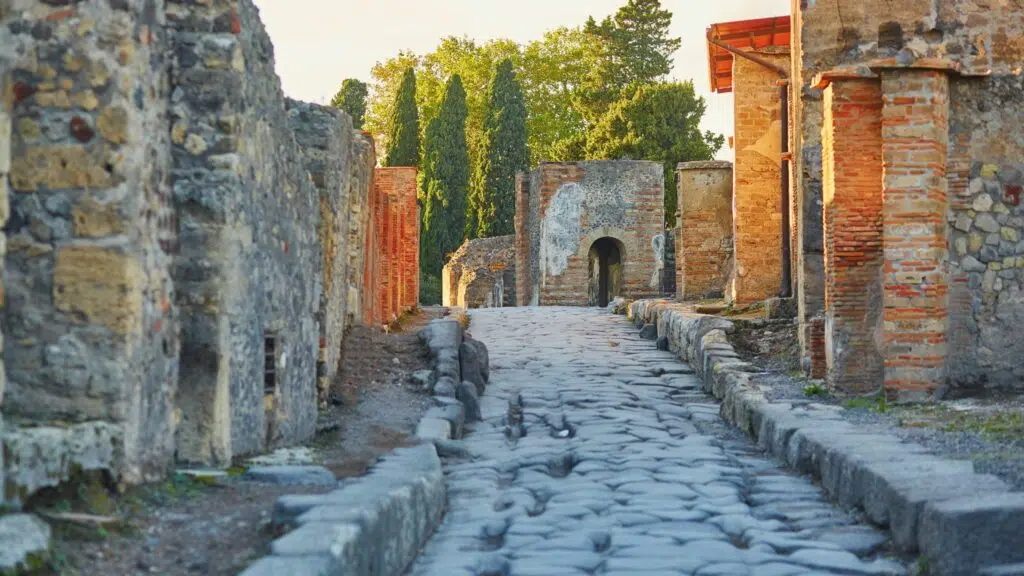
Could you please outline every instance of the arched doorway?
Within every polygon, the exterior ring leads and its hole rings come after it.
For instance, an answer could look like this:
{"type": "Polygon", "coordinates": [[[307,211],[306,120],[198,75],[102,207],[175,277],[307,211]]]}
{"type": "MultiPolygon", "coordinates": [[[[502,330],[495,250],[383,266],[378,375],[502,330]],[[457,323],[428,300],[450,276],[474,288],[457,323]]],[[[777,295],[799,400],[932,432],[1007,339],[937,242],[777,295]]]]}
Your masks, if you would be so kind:
{"type": "Polygon", "coordinates": [[[611,300],[622,294],[622,254],[621,243],[616,239],[609,237],[603,237],[596,240],[591,246],[589,252],[589,305],[602,307],[607,306],[611,300]]]}

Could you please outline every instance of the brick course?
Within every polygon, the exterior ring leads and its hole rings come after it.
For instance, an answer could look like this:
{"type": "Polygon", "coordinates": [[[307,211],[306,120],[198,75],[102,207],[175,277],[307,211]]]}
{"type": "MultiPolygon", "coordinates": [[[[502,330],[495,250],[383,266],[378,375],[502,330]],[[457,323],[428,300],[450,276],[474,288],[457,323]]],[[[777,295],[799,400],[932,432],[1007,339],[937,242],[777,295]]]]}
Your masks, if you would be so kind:
{"type": "Polygon", "coordinates": [[[825,301],[826,324],[825,345],[828,383],[844,391],[863,392],[877,389],[882,380],[884,367],[880,339],[882,311],[882,297],[879,282],[883,261],[882,240],[881,142],[882,112],[881,90],[876,80],[845,80],[834,82],[826,88],[824,97],[825,109],[822,139],[825,264],[827,271],[825,301]]]}
{"type": "Polygon", "coordinates": [[[677,168],[677,186],[679,213],[675,246],[676,254],[676,294],[679,301],[724,296],[727,282],[732,270],[733,256],[732,219],[733,183],[732,164],[728,162],[681,162],[677,168]]]}

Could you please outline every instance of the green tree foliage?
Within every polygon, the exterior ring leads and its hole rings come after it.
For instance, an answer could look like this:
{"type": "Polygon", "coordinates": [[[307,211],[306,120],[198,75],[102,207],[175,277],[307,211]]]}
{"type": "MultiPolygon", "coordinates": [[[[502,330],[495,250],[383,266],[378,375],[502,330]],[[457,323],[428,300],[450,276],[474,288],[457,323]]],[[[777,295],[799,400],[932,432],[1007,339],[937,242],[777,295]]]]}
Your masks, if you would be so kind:
{"type": "Polygon", "coordinates": [[[630,87],[664,80],[671,70],[671,57],[681,46],[681,39],[671,37],[669,33],[673,13],[662,8],[659,0],[628,0],[627,4],[618,10],[614,16],[607,17],[598,24],[592,16],[584,25],[584,32],[594,40],[597,53],[597,65],[593,67],[579,94],[578,104],[589,121],[594,121],[606,112],[613,103],[623,97],[629,98],[629,94],[622,93],[630,87]]]}
{"type": "Polygon", "coordinates": [[[426,275],[440,275],[441,269],[448,254],[456,250],[463,242],[466,223],[466,201],[469,184],[469,159],[466,142],[466,94],[459,76],[455,75],[449,81],[437,115],[430,120],[426,132],[421,178],[422,202],[423,206],[421,234],[421,268],[426,275]]]}
{"type": "Polygon", "coordinates": [[[357,79],[345,79],[342,84],[340,89],[331,102],[331,106],[346,112],[352,119],[354,129],[360,129],[363,127],[366,109],[366,101],[368,88],[366,84],[357,79]]]}
{"type": "Polygon", "coordinates": [[[471,203],[468,225],[471,237],[477,236],[484,237],[505,235],[514,233],[515,204],[514,187],[516,172],[529,170],[530,163],[527,129],[527,112],[522,90],[516,77],[512,61],[507,59],[499,63],[488,92],[487,114],[484,127],[485,154],[481,168],[482,186],[474,197],[475,205],[471,203]]]}
{"type": "Polygon", "coordinates": [[[420,152],[419,115],[416,99],[417,88],[414,68],[408,68],[404,74],[395,99],[390,125],[391,131],[388,138],[388,147],[383,166],[419,166],[420,152]]]}
{"type": "Polygon", "coordinates": [[[675,165],[681,162],[713,159],[724,143],[724,137],[708,131],[702,133],[699,124],[706,108],[704,98],[696,96],[692,81],[636,85],[631,89],[632,97],[614,103],[590,133],[587,142],[587,155],[596,159],[614,159],[627,158],[659,161],[664,164],[665,180],[665,210],[666,224],[670,227],[674,226],[677,200],[674,182],[675,165]]]}

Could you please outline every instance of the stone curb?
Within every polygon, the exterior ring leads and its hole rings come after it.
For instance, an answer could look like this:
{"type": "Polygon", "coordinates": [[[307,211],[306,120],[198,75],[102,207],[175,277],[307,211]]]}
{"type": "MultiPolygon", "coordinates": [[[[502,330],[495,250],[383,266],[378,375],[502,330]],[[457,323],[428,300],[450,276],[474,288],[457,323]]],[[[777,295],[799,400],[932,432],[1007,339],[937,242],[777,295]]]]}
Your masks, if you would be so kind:
{"type": "Polygon", "coordinates": [[[367,475],[341,484],[342,488],[324,495],[296,495],[279,498],[274,510],[274,523],[279,526],[294,527],[292,531],[272,543],[272,554],[250,566],[241,576],[281,576],[373,575],[398,576],[410,565],[442,519],[446,504],[446,493],[440,459],[433,445],[425,443],[414,447],[396,449],[377,463],[367,475]]]}
{"type": "Polygon", "coordinates": [[[902,442],[897,436],[865,433],[841,418],[838,407],[811,402],[770,402],[750,377],[761,370],[739,358],[726,336],[735,328],[729,320],[719,317],[696,314],[669,300],[642,300],[630,304],[629,318],[639,328],[646,324],[656,324],[658,336],[667,338],[669,349],[691,364],[706,390],[721,401],[721,416],[757,441],[762,448],[797,471],[817,477],[825,490],[843,506],[860,508],[871,521],[890,530],[895,546],[906,553],[920,552],[937,576],[975,574],[987,569],[1024,562],[1024,549],[1019,539],[1024,527],[1024,493],[1014,492],[995,476],[974,473],[971,463],[938,458],[917,445],[902,442]]]}

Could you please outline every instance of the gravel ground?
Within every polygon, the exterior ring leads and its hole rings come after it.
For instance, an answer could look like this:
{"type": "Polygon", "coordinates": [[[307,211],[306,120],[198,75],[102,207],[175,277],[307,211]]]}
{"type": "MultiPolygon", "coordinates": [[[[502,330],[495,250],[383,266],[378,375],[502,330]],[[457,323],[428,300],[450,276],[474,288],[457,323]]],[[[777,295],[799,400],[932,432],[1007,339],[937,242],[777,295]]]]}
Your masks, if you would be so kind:
{"type": "Polygon", "coordinates": [[[942,401],[927,405],[888,405],[869,400],[853,400],[837,396],[824,391],[808,396],[804,390],[810,385],[824,385],[819,381],[810,381],[798,373],[798,340],[795,326],[787,321],[759,322],[737,322],[737,331],[730,337],[739,355],[766,371],[754,381],[766,389],[766,396],[770,401],[815,402],[844,406],[843,417],[868,432],[893,434],[907,441],[918,443],[936,454],[950,458],[972,461],[977,472],[994,474],[1019,490],[1024,490],[1024,396],[997,396],[942,401]]]}

